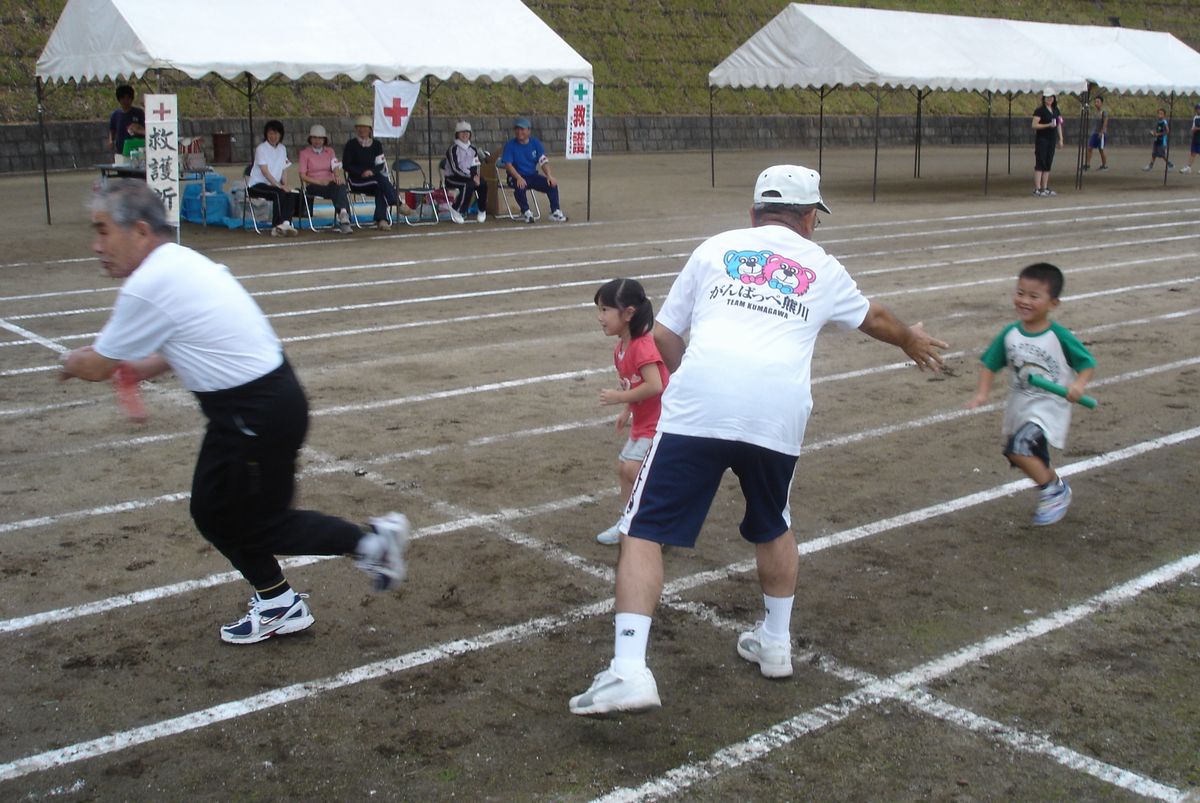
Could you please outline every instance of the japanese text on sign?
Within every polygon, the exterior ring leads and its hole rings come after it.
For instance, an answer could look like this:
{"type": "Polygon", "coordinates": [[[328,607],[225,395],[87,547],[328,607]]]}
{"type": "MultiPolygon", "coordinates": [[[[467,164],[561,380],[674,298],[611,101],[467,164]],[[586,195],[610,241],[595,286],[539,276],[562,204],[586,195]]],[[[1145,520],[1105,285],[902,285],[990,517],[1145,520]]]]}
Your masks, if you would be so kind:
{"type": "Polygon", "coordinates": [[[145,97],[146,107],[145,167],[147,184],[156,192],[163,203],[168,221],[171,225],[179,227],[179,171],[177,96],[152,94],[145,97]]]}
{"type": "Polygon", "coordinates": [[[566,124],[566,159],[592,159],[592,144],[594,97],[594,85],[589,79],[571,78],[568,82],[568,99],[566,124]]]}

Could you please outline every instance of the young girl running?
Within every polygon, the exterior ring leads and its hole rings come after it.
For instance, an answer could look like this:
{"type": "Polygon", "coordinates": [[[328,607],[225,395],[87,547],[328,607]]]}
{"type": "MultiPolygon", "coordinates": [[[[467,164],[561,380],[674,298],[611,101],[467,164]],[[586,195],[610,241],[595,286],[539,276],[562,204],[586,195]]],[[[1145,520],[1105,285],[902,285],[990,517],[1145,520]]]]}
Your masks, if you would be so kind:
{"type": "MultiPolygon", "coordinates": [[[[661,395],[668,382],[668,372],[652,335],[654,320],[653,307],[640,283],[631,279],[614,279],[601,286],[594,297],[603,334],[619,338],[614,350],[614,363],[620,380],[621,390],[607,389],[600,391],[600,404],[605,405],[624,405],[616,420],[616,428],[619,433],[630,423],[630,434],[618,457],[618,472],[622,502],[627,502],[639,469],[655,435],[661,407],[661,395]]],[[[618,544],[621,536],[617,523],[597,535],[597,542],[608,545],[618,544]]]]}

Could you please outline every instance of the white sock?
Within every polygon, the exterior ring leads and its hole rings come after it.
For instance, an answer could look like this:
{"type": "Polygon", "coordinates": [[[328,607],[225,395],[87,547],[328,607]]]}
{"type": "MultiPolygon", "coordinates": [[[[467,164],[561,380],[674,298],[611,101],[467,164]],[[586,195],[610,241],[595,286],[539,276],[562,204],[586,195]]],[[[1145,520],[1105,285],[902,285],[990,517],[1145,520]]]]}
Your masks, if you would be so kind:
{"type": "Polygon", "coordinates": [[[612,666],[618,675],[644,668],[649,634],[652,620],[649,616],[632,613],[617,613],[615,617],[614,656],[612,666]]]}
{"type": "Polygon", "coordinates": [[[297,595],[294,590],[289,588],[289,590],[278,596],[264,600],[259,594],[259,599],[269,604],[271,608],[288,607],[295,603],[297,595]]]}
{"type": "Polygon", "coordinates": [[[774,640],[783,642],[790,641],[790,625],[794,596],[790,596],[785,598],[773,597],[764,594],[763,598],[766,615],[763,627],[764,632],[774,640]]]}

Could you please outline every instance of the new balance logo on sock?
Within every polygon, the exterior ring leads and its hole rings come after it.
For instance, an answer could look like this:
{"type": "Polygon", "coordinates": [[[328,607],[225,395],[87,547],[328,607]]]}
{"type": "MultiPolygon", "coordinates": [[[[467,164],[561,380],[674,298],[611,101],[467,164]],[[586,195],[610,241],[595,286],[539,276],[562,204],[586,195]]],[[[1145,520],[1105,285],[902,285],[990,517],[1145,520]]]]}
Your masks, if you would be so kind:
{"type": "Polygon", "coordinates": [[[631,637],[635,636],[635,630],[631,629],[626,629],[621,631],[619,635],[623,637],[631,637]]]}

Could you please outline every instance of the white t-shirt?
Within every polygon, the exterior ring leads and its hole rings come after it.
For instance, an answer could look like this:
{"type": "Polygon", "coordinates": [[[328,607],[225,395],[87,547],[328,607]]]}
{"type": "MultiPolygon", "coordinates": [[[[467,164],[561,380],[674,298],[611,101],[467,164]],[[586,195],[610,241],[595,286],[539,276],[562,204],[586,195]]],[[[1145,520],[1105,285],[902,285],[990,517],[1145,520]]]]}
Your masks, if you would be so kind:
{"type": "Polygon", "coordinates": [[[154,249],[122,285],[111,316],[95,342],[95,351],[112,360],[137,360],[160,352],[188,390],[203,392],[237,387],[267,374],[283,363],[281,344],[260,308],[224,265],[220,265],[190,249],[169,242],[154,249]]]}
{"type": "Polygon", "coordinates": [[[287,157],[286,148],[282,143],[272,146],[268,141],[264,141],[255,148],[254,166],[249,175],[249,187],[269,183],[261,171],[260,164],[265,166],[277,183],[283,180],[285,171],[291,164],[287,157]]]}
{"type": "Polygon", "coordinates": [[[870,305],[842,265],[819,246],[784,226],[770,225],[725,232],[706,241],[696,249],[676,280],[656,320],[679,336],[690,336],[682,362],[663,394],[659,431],[743,442],[798,456],[811,407],[811,361],[816,337],[825,323],[832,320],[849,329],[862,325],[870,305]]]}

